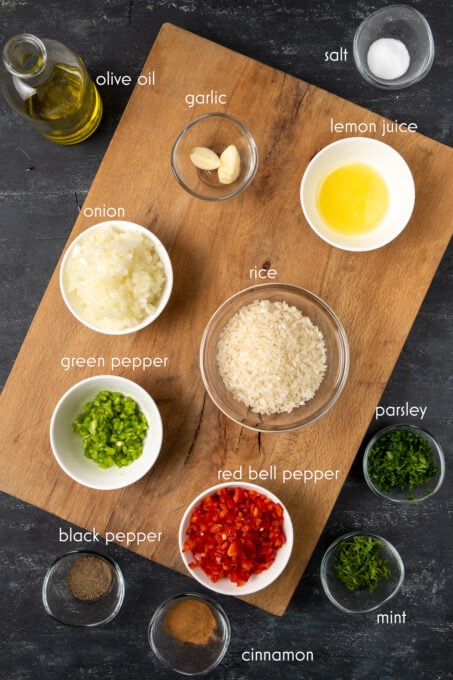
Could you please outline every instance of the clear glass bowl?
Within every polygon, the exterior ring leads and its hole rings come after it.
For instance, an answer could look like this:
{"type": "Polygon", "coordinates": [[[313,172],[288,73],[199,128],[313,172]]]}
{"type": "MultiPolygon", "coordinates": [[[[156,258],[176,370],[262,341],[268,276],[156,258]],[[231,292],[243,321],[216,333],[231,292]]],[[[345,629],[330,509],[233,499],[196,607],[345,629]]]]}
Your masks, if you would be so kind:
{"type": "Polygon", "coordinates": [[[383,429],[376,433],[369,442],[365,450],[363,460],[363,470],[365,479],[368,485],[373,492],[382,497],[393,502],[409,504],[419,502],[430,497],[439,490],[443,482],[445,473],[445,461],[442,449],[438,443],[430,433],[418,427],[408,424],[394,424],[383,429]],[[376,486],[371,479],[368,471],[369,455],[372,448],[380,438],[396,430],[408,430],[418,435],[427,441],[433,454],[433,461],[438,469],[438,474],[425,482],[425,483],[411,490],[395,488],[390,491],[383,491],[376,486]]]}
{"type": "Polygon", "coordinates": [[[334,312],[316,295],[300,287],[283,284],[264,284],[250,287],[235,294],[220,306],[211,318],[206,327],[202,339],[200,351],[200,365],[202,377],[208,394],[219,409],[227,416],[240,425],[256,431],[265,432],[287,432],[310,425],[327,413],[339,397],[346,382],[349,365],[349,350],[345,332],[334,312]],[[289,413],[277,413],[266,415],[255,413],[244,404],[234,398],[231,392],[226,388],[217,366],[217,342],[222,331],[229,319],[242,307],[256,300],[285,301],[288,305],[295,306],[317,326],[324,336],[327,356],[327,370],[322,382],[312,399],[289,413]]]}
{"type": "Polygon", "coordinates": [[[173,147],[171,155],[171,167],[178,182],[186,191],[197,198],[213,201],[224,200],[235,196],[244,190],[252,181],[256,173],[258,161],[258,155],[255,143],[250,133],[243,123],[229,115],[221,113],[210,113],[197,118],[187,125],[178,136],[173,147]],[[221,184],[218,179],[217,170],[207,171],[198,169],[191,161],[190,155],[194,147],[206,147],[216,152],[219,156],[228,146],[233,144],[237,147],[241,160],[241,169],[238,177],[232,184],[221,184]]]}
{"type": "Polygon", "coordinates": [[[404,580],[404,565],[398,552],[386,539],[372,533],[356,531],[345,534],[333,542],[327,550],[322,559],[320,571],[321,580],[324,591],[331,602],[341,610],[347,613],[365,613],[375,610],[390,600],[399,590],[404,580]],[[390,577],[386,579],[381,579],[371,594],[368,588],[361,588],[351,591],[338,579],[333,570],[335,562],[337,550],[342,542],[358,535],[378,539],[382,544],[380,548],[380,558],[386,560],[390,571],[390,577]]]}
{"type": "Polygon", "coordinates": [[[434,42],[430,27],[424,16],[413,7],[402,4],[397,4],[384,7],[376,11],[363,21],[356,31],[353,44],[353,53],[357,69],[364,79],[377,87],[385,89],[401,89],[417,83],[427,74],[432,65],[434,57],[434,42]],[[406,72],[398,78],[392,79],[383,79],[373,74],[368,65],[367,57],[369,49],[372,43],[381,38],[391,38],[401,41],[407,48],[410,58],[410,63],[406,72]]]}
{"type": "Polygon", "coordinates": [[[231,634],[229,621],[224,611],[216,602],[204,595],[197,593],[184,593],[171,598],[162,603],[156,611],[151,619],[148,631],[149,644],[154,653],[162,663],[178,673],[189,676],[203,675],[213,670],[222,660],[228,648],[231,634]],[[182,642],[168,631],[165,623],[166,618],[175,606],[177,606],[182,600],[199,600],[208,606],[215,621],[214,635],[204,644],[195,644],[191,642],[182,642]]]}
{"type": "Polygon", "coordinates": [[[123,603],[125,588],[123,575],[117,563],[110,558],[90,550],[76,550],[67,553],[55,560],[48,569],[42,586],[42,599],[45,610],[52,617],[62,624],[75,627],[91,627],[104,624],[112,620],[118,613],[123,603]],[[84,556],[95,556],[107,562],[112,570],[113,580],[112,585],[107,594],[98,600],[88,601],[77,599],[71,592],[67,583],[66,578],[69,570],[75,561],[84,556]]]}

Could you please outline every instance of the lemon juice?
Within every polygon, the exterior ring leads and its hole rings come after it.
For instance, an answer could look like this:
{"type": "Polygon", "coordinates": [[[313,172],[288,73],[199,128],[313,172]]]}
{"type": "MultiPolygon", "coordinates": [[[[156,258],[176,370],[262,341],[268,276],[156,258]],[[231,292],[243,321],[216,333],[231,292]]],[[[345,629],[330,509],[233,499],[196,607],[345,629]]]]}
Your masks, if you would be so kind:
{"type": "Polygon", "coordinates": [[[389,191],[386,183],[380,173],[368,164],[355,162],[338,167],[324,177],[319,186],[317,194],[317,208],[326,225],[334,231],[343,235],[350,236],[360,235],[375,229],[382,221],[389,207],[389,191]]]}

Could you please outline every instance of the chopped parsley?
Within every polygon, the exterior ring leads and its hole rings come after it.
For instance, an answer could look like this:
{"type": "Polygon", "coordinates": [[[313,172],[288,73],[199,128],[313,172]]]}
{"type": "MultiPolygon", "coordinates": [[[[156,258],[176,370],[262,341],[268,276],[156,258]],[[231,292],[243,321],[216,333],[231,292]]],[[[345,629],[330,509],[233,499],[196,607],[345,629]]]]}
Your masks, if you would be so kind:
{"type": "Polygon", "coordinates": [[[381,541],[374,537],[362,535],[356,535],[341,542],[337,549],[333,570],[336,576],[349,590],[354,591],[359,588],[368,588],[371,594],[381,579],[389,579],[390,571],[387,560],[383,560],[380,556],[381,541]]]}
{"type": "MultiPolygon", "coordinates": [[[[421,435],[409,429],[401,428],[387,433],[380,437],[371,448],[368,455],[368,475],[374,485],[383,492],[390,492],[396,488],[410,492],[434,477],[440,472],[434,462],[432,450],[428,441],[421,435]]],[[[415,500],[415,495],[409,492],[408,499],[415,500]]]]}
{"type": "Polygon", "coordinates": [[[112,392],[104,390],[98,393],[94,400],[84,405],[83,411],[72,423],[74,432],[83,438],[83,445],[84,455],[95,462],[102,468],[108,468],[114,466],[123,467],[128,465],[141,456],[143,449],[143,442],[148,428],[148,424],[145,416],[140,410],[137,403],[130,397],[125,396],[118,392],[112,392]]]}

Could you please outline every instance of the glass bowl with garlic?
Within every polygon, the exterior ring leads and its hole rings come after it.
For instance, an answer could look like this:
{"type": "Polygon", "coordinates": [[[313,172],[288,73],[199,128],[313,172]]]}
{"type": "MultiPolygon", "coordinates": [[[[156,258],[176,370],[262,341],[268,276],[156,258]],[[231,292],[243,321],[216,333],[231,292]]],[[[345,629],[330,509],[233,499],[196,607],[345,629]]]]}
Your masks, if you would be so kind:
{"type": "Polygon", "coordinates": [[[190,122],[179,134],[172,149],[171,164],[174,175],[181,186],[190,194],[201,199],[214,201],[227,199],[237,195],[249,185],[256,173],[258,161],[257,148],[251,135],[243,123],[229,115],[221,113],[209,113],[190,122]]]}

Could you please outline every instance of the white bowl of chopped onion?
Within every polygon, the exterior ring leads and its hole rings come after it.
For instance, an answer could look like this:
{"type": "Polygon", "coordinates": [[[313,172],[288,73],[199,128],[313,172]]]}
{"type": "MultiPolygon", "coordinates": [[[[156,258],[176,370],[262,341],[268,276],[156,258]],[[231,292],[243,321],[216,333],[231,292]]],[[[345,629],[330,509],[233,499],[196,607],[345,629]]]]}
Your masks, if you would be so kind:
{"type": "Polygon", "coordinates": [[[291,556],[294,540],[293,527],[289,512],[277,496],[262,486],[246,482],[228,482],[215,485],[199,494],[186,509],[181,521],[179,531],[179,545],[181,557],[187,570],[196,580],[207,588],[220,594],[242,596],[262,590],[272,583],[281,575],[291,556]]]}
{"type": "Polygon", "coordinates": [[[167,304],[173,286],[173,274],[171,262],[165,247],[157,237],[146,228],[128,221],[114,220],[97,224],[84,231],[72,241],[63,258],[60,270],[60,287],[63,298],[69,310],[83,324],[94,331],[111,335],[121,335],[138,331],[155,321],[167,304]]]}
{"type": "Polygon", "coordinates": [[[158,407],[147,391],[135,382],[121,376],[109,375],[98,375],[82,380],[71,387],[61,398],[55,408],[50,425],[50,442],[55,459],[63,471],[75,481],[87,487],[102,490],[113,490],[131,485],[146,475],[158,459],[163,439],[163,425],[158,407]],[[125,432],[121,423],[122,436],[112,443],[117,427],[113,418],[119,414],[112,409],[109,416],[105,416],[117,394],[121,400],[118,409],[122,410],[122,421],[129,430],[125,432]],[[125,444],[112,454],[114,462],[105,467],[106,447],[116,447],[118,439],[125,444]],[[86,427],[85,436],[74,428],[75,419],[83,419],[86,427]],[[138,435],[136,426],[140,412],[147,421],[138,435]],[[124,402],[128,397],[135,402],[134,412],[127,411],[124,402]],[[133,441],[138,436],[142,439],[137,448],[133,441]],[[100,393],[108,393],[103,399],[99,399],[100,393]],[[135,452],[130,454],[132,445],[135,452]]]}

